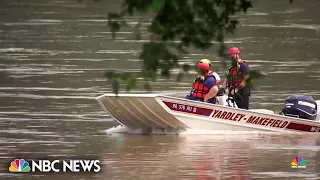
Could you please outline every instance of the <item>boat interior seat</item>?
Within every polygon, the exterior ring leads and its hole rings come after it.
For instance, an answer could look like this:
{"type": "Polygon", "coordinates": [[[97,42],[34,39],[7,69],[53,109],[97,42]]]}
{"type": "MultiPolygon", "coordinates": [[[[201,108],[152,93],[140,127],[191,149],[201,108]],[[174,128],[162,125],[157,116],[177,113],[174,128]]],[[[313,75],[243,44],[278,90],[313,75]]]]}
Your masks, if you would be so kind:
{"type": "Polygon", "coordinates": [[[317,105],[317,121],[320,121],[320,100],[318,100],[316,101],[317,105]]]}
{"type": "Polygon", "coordinates": [[[268,114],[274,114],[274,111],[265,109],[250,109],[250,111],[263,113],[268,114]]]}
{"type": "Polygon", "coordinates": [[[317,100],[316,102],[317,106],[317,110],[319,114],[320,112],[320,100],[317,100]]]}

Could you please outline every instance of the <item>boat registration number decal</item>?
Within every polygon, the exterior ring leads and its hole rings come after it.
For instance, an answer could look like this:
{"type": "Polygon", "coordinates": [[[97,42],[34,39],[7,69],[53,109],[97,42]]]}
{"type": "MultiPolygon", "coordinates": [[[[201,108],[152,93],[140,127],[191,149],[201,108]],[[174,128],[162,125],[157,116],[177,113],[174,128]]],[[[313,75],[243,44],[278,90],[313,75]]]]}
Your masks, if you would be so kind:
{"type": "Polygon", "coordinates": [[[288,124],[290,122],[286,121],[269,118],[257,116],[249,116],[245,114],[219,110],[214,110],[212,117],[214,118],[226,120],[239,121],[246,121],[246,123],[259,125],[273,127],[281,128],[285,128],[288,124]]]}
{"type": "Polygon", "coordinates": [[[313,132],[320,132],[320,127],[313,127],[315,126],[311,127],[310,131],[313,132]]]}
{"type": "Polygon", "coordinates": [[[205,108],[198,107],[186,105],[184,104],[175,103],[166,101],[163,101],[164,104],[166,104],[166,106],[172,110],[182,112],[194,114],[206,116],[209,116],[213,111],[213,110],[205,108]]]}

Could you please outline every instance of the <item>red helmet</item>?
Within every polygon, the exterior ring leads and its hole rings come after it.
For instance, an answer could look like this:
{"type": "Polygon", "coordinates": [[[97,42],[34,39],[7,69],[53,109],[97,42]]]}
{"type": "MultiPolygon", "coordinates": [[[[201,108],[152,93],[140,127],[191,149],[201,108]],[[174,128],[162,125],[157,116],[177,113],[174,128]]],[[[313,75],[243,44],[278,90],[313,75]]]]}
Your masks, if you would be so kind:
{"type": "Polygon", "coordinates": [[[198,69],[203,69],[209,71],[210,71],[210,65],[206,63],[199,63],[198,65],[198,69]]]}
{"type": "Polygon", "coordinates": [[[231,54],[240,54],[240,52],[239,48],[235,47],[231,47],[233,48],[230,48],[229,52],[229,56],[231,54]]]}

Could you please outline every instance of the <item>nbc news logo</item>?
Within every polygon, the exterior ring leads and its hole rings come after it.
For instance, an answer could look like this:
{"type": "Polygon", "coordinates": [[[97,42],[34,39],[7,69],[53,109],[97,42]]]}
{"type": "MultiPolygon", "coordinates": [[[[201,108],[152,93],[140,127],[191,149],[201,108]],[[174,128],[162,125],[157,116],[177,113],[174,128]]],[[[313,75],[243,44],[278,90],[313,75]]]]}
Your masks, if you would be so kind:
{"type": "Polygon", "coordinates": [[[98,172],[101,170],[100,161],[98,160],[73,160],[65,161],[55,160],[51,161],[49,160],[45,160],[31,161],[31,169],[29,163],[23,159],[16,159],[10,163],[9,171],[14,173],[19,172],[57,172],[98,172]]]}

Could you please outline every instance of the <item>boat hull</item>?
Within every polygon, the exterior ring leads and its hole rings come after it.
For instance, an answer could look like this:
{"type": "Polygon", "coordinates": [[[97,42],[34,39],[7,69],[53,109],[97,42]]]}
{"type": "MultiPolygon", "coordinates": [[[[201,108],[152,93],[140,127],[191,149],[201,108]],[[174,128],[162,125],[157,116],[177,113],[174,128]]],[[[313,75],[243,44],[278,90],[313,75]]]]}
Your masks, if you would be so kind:
{"type": "Polygon", "coordinates": [[[275,114],[271,111],[265,110],[246,110],[218,105],[194,101],[168,96],[153,94],[120,94],[117,96],[113,94],[105,94],[96,98],[97,101],[103,109],[116,119],[122,125],[132,128],[140,128],[147,131],[160,129],[167,130],[184,130],[189,128],[194,129],[214,130],[255,131],[295,132],[299,132],[320,133],[320,123],[316,121],[312,121],[288,117],[275,114]]]}

